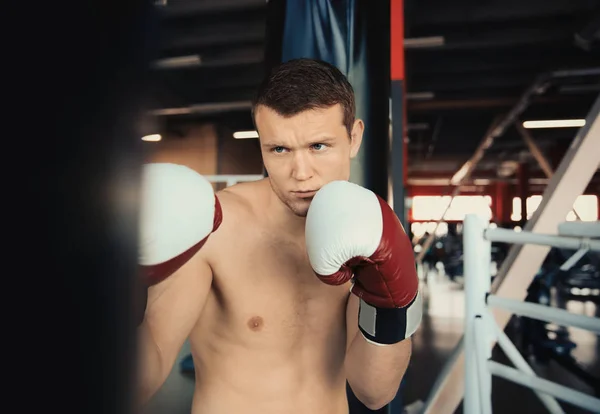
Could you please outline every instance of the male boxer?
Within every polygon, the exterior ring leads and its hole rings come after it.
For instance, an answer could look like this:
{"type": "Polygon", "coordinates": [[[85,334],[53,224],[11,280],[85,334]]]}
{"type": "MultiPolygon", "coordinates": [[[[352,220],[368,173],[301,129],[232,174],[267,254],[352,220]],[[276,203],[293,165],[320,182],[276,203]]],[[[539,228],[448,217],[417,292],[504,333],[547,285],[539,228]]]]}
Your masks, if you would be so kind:
{"type": "Polygon", "coordinates": [[[350,162],[360,148],[364,125],[356,116],[353,89],[341,72],[327,63],[301,58],[279,65],[261,85],[253,109],[267,179],[239,184],[214,194],[201,176],[181,165],[151,164],[144,167],[140,262],[149,285],[146,315],[139,329],[141,342],[140,381],[141,402],[148,400],[165,381],[186,338],[190,341],[196,375],[192,414],[273,413],[348,414],[346,380],[357,397],[373,410],[388,404],[394,397],[411,357],[411,336],[420,322],[421,305],[411,243],[390,207],[374,193],[349,182],[350,162]]]}

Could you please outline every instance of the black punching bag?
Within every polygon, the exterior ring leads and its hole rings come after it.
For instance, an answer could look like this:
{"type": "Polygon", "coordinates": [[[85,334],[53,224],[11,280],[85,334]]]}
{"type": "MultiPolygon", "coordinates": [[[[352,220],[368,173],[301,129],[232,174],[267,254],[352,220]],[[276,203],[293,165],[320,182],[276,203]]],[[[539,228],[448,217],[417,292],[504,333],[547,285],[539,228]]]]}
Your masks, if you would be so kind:
{"type": "Polygon", "coordinates": [[[28,3],[27,19],[17,23],[25,32],[14,36],[18,42],[28,37],[34,40],[17,64],[27,83],[12,83],[20,94],[13,99],[4,99],[29,121],[20,123],[21,139],[11,141],[22,148],[9,151],[4,147],[5,162],[16,162],[11,181],[17,182],[18,192],[11,193],[12,204],[19,207],[6,223],[6,227],[15,226],[14,237],[4,236],[23,257],[11,256],[11,263],[19,263],[18,272],[4,272],[5,276],[24,284],[24,289],[3,291],[15,300],[14,315],[19,318],[22,334],[10,336],[10,342],[21,349],[12,356],[20,366],[17,377],[5,372],[11,391],[3,403],[6,409],[15,404],[17,411],[36,412],[55,411],[65,414],[134,414],[134,387],[136,366],[134,309],[136,296],[138,201],[143,144],[138,126],[146,105],[149,62],[155,58],[159,35],[155,7],[152,1],[84,0],[80,1],[28,3]],[[28,105],[16,105],[19,99],[28,105]]]}

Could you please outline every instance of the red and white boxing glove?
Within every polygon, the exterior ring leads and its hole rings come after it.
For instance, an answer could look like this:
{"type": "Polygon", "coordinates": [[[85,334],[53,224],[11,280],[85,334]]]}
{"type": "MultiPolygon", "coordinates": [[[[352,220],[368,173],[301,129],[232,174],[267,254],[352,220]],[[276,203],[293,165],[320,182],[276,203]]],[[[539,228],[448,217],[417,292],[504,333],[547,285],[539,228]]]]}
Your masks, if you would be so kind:
{"type": "Polygon", "coordinates": [[[422,314],[422,303],[418,288],[419,284],[412,245],[395,213],[384,200],[371,191],[360,186],[346,181],[334,181],[323,186],[316,194],[311,203],[306,220],[306,246],[311,266],[319,278],[327,284],[338,285],[353,280],[351,292],[360,297],[359,328],[368,341],[381,345],[397,343],[411,336],[420,325],[422,314]]]}
{"type": "Polygon", "coordinates": [[[204,244],[210,235],[220,226],[222,219],[221,207],[210,182],[193,170],[185,166],[167,163],[143,164],[139,237],[139,256],[138,260],[142,278],[147,287],[160,282],[172,274],[190,259],[204,244]]]}

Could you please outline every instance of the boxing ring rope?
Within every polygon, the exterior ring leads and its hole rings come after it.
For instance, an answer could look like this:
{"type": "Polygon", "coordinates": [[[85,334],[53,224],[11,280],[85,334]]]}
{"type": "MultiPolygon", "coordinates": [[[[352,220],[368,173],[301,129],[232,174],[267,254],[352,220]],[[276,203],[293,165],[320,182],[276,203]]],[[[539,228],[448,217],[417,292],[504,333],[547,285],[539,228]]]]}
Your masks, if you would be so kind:
{"type": "Polygon", "coordinates": [[[574,314],[562,309],[500,297],[489,293],[491,289],[491,275],[489,269],[491,258],[491,242],[500,242],[520,244],[531,244],[577,250],[560,268],[567,271],[588,251],[600,251],[600,240],[593,240],[589,237],[539,234],[525,231],[519,232],[500,228],[490,229],[482,217],[475,215],[466,215],[464,222],[464,250],[465,320],[464,346],[465,354],[465,383],[464,410],[465,414],[491,414],[491,379],[494,375],[532,389],[551,414],[565,413],[555,398],[594,412],[600,405],[600,399],[562,385],[538,377],[516,347],[495,321],[490,308],[506,309],[514,314],[544,321],[585,329],[600,335],[600,318],[574,314]],[[516,369],[491,360],[492,347],[496,341],[516,369]]]}

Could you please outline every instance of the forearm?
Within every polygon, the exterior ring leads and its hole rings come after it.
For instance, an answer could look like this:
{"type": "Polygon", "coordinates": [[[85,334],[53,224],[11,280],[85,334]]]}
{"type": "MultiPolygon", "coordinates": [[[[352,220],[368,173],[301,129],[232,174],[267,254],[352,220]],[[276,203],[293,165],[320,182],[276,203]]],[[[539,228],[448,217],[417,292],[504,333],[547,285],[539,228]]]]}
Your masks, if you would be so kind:
{"type": "Polygon", "coordinates": [[[163,360],[159,347],[157,346],[150,329],[145,321],[138,328],[138,354],[136,371],[137,375],[136,382],[136,401],[138,405],[144,405],[158,390],[162,385],[166,378],[163,360]]]}
{"type": "Polygon", "coordinates": [[[412,344],[410,337],[396,344],[383,346],[368,342],[359,331],[348,349],[345,361],[345,367],[348,382],[357,398],[370,409],[377,409],[383,407],[395,397],[410,360],[412,344]]]}

